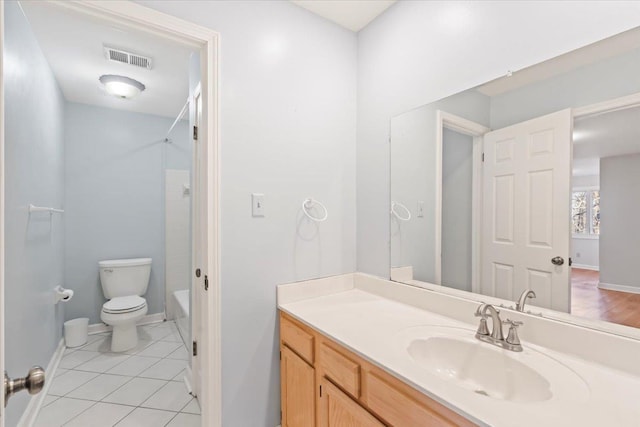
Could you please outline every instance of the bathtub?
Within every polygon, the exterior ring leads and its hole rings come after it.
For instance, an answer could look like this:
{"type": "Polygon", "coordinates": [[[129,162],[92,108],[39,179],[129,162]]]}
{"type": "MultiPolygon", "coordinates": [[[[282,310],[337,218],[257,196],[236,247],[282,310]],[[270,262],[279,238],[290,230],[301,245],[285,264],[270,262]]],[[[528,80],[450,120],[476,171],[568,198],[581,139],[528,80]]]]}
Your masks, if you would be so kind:
{"type": "Polygon", "coordinates": [[[189,290],[173,291],[173,296],[175,304],[175,322],[184,343],[184,344],[188,351],[190,350],[190,329],[189,325],[190,321],[189,309],[190,305],[190,294],[189,290]]]}

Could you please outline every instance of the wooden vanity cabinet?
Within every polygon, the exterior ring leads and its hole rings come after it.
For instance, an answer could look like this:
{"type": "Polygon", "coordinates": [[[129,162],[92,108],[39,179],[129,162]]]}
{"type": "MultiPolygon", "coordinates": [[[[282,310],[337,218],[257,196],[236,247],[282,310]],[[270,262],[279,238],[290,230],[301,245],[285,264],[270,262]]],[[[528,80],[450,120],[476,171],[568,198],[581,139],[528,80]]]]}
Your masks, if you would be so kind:
{"type": "Polygon", "coordinates": [[[285,346],[281,350],[281,383],[282,415],[282,427],[303,427],[314,426],[316,417],[315,412],[316,403],[315,392],[315,370],[300,357],[285,346]]]}
{"type": "Polygon", "coordinates": [[[409,427],[471,427],[475,424],[401,381],[325,336],[280,311],[281,388],[282,398],[282,427],[379,427],[386,426],[409,427]]]}

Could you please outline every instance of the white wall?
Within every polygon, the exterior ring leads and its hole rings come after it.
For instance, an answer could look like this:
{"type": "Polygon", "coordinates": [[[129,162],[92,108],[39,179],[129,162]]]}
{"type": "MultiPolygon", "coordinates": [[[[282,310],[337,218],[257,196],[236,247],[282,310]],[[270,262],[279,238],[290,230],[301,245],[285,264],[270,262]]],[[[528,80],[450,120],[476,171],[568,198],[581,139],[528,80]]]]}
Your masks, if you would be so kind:
{"type": "Polygon", "coordinates": [[[142,1],[143,4],[216,30],[221,34],[221,147],[222,297],[222,419],[225,426],[273,427],[280,423],[278,339],[276,325],[276,285],[296,280],[355,271],[355,164],[357,48],[355,35],[287,1],[244,1],[222,2],[174,1],[142,1]],[[300,205],[305,197],[314,197],[326,204],[330,218],[315,228],[301,219],[300,205]],[[251,218],[251,192],[264,193],[266,217],[251,218]]]}
{"type": "Polygon", "coordinates": [[[65,116],[65,280],[65,286],[75,291],[74,298],[66,304],[65,318],[89,317],[91,323],[100,323],[100,310],[105,300],[99,279],[98,261],[112,259],[149,257],[153,259],[150,283],[145,297],[149,314],[163,312],[165,303],[164,202],[164,164],[180,165],[190,159],[188,136],[186,120],[179,122],[171,135],[173,143],[169,144],[162,142],[173,120],[168,118],[67,102],[65,116]]]}
{"type": "MultiPolygon", "coordinates": [[[[63,265],[64,241],[64,217],[59,214],[38,213],[28,214],[29,203],[59,208],[64,207],[64,134],[63,129],[64,99],[51,70],[42,53],[24,15],[15,1],[6,1],[5,6],[4,84],[5,92],[5,220],[5,341],[4,345],[6,369],[12,378],[23,377],[33,364],[46,367],[61,337],[64,308],[62,304],[54,305],[53,288],[64,283],[63,265]]],[[[31,396],[24,392],[11,398],[6,414],[5,426],[15,426],[31,396]]]]}
{"type": "Polygon", "coordinates": [[[637,225],[638,212],[640,211],[640,154],[603,158],[600,162],[600,197],[601,219],[600,250],[600,282],[612,285],[619,285],[640,288],[640,278],[637,267],[640,259],[640,229],[637,225]]]}
{"type": "Polygon", "coordinates": [[[461,91],[501,76],[509,70],[518,70],[636,26],[640,18],[640,4],[632,2],[435,2],[400,1],[358,34],[358,135],[357,158],[357,268],[361,271],[387,277],[389,273],[389,193],[389,152],[387,144],[389,118],[402,112],[461,91]]]}

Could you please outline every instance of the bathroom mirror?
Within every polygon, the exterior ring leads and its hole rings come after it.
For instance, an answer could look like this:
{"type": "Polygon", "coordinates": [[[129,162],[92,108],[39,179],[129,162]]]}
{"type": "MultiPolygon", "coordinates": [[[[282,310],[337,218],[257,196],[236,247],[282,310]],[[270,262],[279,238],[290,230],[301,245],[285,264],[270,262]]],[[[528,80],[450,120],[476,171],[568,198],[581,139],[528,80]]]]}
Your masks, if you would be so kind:
{"type": "Polygon", "coordinates": [[[491,297],[499,298],[504,307],[515,307],[514,302],[526,288],[535,291],[536,299],[527,299],[525,311],[640,338],[630,327],[640,328],[640,277],[635,270],[640,254],[640,228],[635,224],[640,208],[640,29],[637,28],[394,117],[390,121],[390,276],[392,280],[481,300],[491,297]]]}

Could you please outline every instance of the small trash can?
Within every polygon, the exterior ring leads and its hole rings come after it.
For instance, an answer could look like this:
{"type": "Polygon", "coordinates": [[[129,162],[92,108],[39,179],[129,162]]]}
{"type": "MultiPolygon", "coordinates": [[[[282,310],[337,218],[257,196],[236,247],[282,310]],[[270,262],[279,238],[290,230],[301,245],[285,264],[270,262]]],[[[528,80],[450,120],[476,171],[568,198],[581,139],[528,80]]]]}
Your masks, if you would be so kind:
{"type": "Polygon", "coordinates": [[[87,341],[88,330],[88,326],[89,318],[77,318],[64,322],[64,331],[65,343],[67,347],[76,347],[84,345],[87,341]]]}

